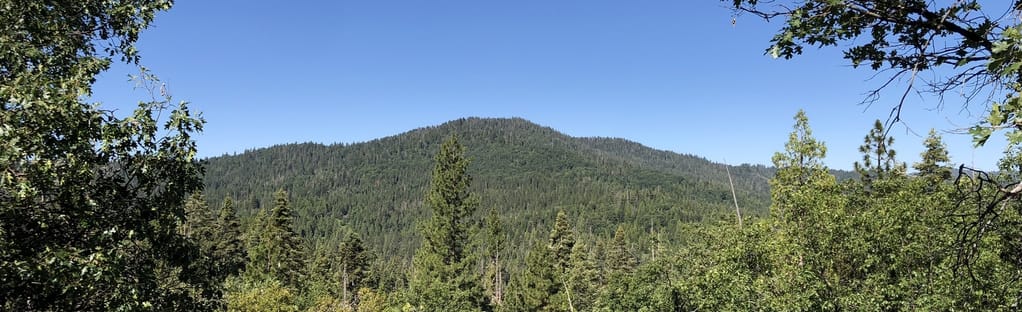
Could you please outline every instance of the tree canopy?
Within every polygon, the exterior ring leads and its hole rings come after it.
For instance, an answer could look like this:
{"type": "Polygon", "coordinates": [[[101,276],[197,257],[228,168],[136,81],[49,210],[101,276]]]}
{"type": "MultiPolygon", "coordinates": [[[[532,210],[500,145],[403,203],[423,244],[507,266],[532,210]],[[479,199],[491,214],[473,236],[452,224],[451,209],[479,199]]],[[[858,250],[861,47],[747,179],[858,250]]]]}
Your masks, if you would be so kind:
{"type": "Polygon", "coordinates": [[[81,1],[0,1],[0,95],[0,247],[0,306],[5,310],[89,310],[198,309],[195,305],[202,300],[170,285],[195,283],[197,273],[190,264],[199,248],[175,229],[184,218],[183,200],[201,188],[201,168],[195,158],[196,150],[192,135],[202,130],[204,120],[190,111],[185,103],[174,103],[156,77],[143,70],[138,78],[153,98],[139,103],[134,113],[122,118],[97,104],[86,103],[97,75],[116,60],[138,65],[140,57],[134,43],[159,12],[169,9],[172,2],[164,0],[115,1],[81,1]]]}

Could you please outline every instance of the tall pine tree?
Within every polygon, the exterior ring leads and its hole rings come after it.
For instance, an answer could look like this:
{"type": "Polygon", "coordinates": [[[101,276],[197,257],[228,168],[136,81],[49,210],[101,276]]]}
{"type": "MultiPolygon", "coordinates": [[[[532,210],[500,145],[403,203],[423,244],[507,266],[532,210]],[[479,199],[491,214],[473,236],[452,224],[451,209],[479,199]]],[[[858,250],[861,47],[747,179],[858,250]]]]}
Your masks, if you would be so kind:
{"type": "Polygon", "coordinates": [[[490,306],[480,283],[481,277],[475,268],[476,260],[469,248],[469,235],[474,224],[472,217],[478,205],[478,200],[469,190],[471,179],[467,172],[469,161],[465,155],[465,149],[453,135],[443,143],[435,158],[435,164],[429,189],[426,194],[425,205],[431,209],[433,215],[421,226],[422,242],[413,259],[414,266],[410,283],[410,296],[413,305],[425,311],[470,311],[489,310],[490,306]]]}
{"type": "Polygon", "coordinates": [[[514,277],[505,308],[509,311],[563,311],[563,306],[559,302],[558,294],[562,286],[557,281],[557,273],[553,264],[555,261],[549,247],[537,243],[526,255],[525,270],[514,277]]]}
{"type": "Polygon", "coordinates": [[[218,267],[225,276],[234,275],[238,274],[244,267],[247,260],[247,252],[241,239],[241,229],[239,220],[237,216],[237,212],[232,199],[229,196],[224,199],[216,224],[217,233],[215,235],[215,240],[217,244],[216,250],[214,251],[218,260],[218,267]]]}
{"type": "Polygon", "coordinates": [[[571,254],[571,265],[567,274],[567,291],[573,308],[577,311],[591,311],[597,295],[602,285],[599,268],[595,260],[595,256],[591,253],[584,242],[580,241],[574,245],[571,254]]]}
{"type": "Polygon", "coordinates": [[[886,132],[883,125],[880,120],[876,120],[874,126],[864,139],[864,144],[858,149],[863,155],[863,161],[854,163],[855,170],[860,174],[862,180],[866,185],[870,185],[872,181],[892,176],[903,175],[906,167],[904,163],[898,163],[895,158],[896,154],[895,150],[891,148],[895,139],[891,136],[886,136],[886,132]]]}
{"type": "Polygon", "coordinates": [[[372,257],[366,248],[360,236],[355,232],[348,230],[345,234],[344,238],[338,249],[336,263],[334,264],[336,273],[341,284],[341,298],[343,302],[348,303],[352,302],[354,297],[353,294],[357,293],[369,271],[369,267],[372,257]]]}
{"type": "Polygon", "coordinates": [[[574,310],[568,280],[568,275],[571,265],[571,254],[576,243],[574,234],[568,221],[567,216],[563,210],[559,210],[556,216],[554,226],[549,236],[549,243],[548,247],[554,260],[552,264],[554,268],[555,278],[557,289],[555,298],[555,304],[561,305],[560,309],[565,311],[574,310]]]}
{"type": "MultiPolygon", "coordinates": [[[[178,277],[179,280],[189,281],[193,284],[206,285],[206,287],[172,287],[170,292],[183,291],[186,296],[192,297],[196,305],[189,309],[216,309],[221,307],[221,300],[223,292],[220,287],[227,275],[221,271],[219,264],[221,259],[218,254],[217,241],[211,238],[217,233],[215,221],[209,208],[204,195],[198,192],[189,197],[185,202],[185,221],[179,225],[178,231],[188,239],[190,243],[198,247],[197,251],[180,254],[191,259],[190,264],[178,277]]],[[[161,276],[162,283],[175,285],[179,282],[172,279],[168,280],[161,276]]]]}
{"type": "Polygon", "coordinates": [[[573,248],[576,242],[564,210],[559,210],[556,216],[554,227],[551,231],[549,237],[549,247],[555,260],[555,266],[559,275],[564,275],[570,266],[571,254],[573,248]]]}
{"type": "Polygon", "coordinates": [[[507,238],[499,215],[495,209],[491,208],[485,224],[486,230],[486,236],[485,241],[488,260],[484,281],[487,293],[490,297],[491,305],[498,307],[503,304],[505,282],[505,268],[503,256],[507,247],[507,238]]]}
{"type": "Polygon", "coordinates": [[[638,259],[631,253],[627,239],[624,227],[619,225],[616,230],[611,242],[610,246],[608,246],[605,265],[608,272],[608,276],[612,278],[622,278],[622,276],[631,273],[638,265],[638,259]]]}
{"type": "Polygon", "coordinates": [[[269,212],[262,215],[262,220],[257,220],[257,224],[250,236],[255,240],[249,250],[249,262],[246,273],[253,277],[277,280],[287,286],[298,288],[301,279],[304,262],[304,255],[300,238],[293,229],[293,218],[287,193],[282,189],[275,192],[274,205],[269,212]]]}

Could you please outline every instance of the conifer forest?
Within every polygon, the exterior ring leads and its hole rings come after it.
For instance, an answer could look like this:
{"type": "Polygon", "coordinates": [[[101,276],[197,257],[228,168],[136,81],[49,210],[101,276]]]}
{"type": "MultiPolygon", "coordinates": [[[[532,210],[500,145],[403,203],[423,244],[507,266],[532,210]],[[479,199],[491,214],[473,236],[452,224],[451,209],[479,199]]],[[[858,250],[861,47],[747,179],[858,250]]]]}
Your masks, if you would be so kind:
{"type": "Polygon", "coordinates": [[[195,139],[207,124],[201,114],[163,89],[157,73],[146,70],[135,41],[174,4],[172,0],[0,0],[0,311],[1014,311],[1022,309],[1022,29],[1022,1],[1012,0],[1007,19],[983,9],[978,1],[881,0],[714,1],[743,23],[782,22],[774,37],[761,38],[767,55],[799,62],[800,55],[836,49],[850,65],[897,80],[927,71],[940,77],[918,91],[940,95],[962,89],[993,90],[994,96],[969,98],[984,118],[965,129],[977,146],[1000,140],[1007,146],[996,168],[975,168],[952,159],[940,129],[928,129],[920,154],[901,154],[895,131],[906,98],[889,105],[891,112],[850,131],[862,134],[861,146],[835,146],[814,135],[812,115],[795,110],[770,164],[722,164],[700,156],[656,149],[621,138],[572,136],[523,118],[465,117],[359,143],[286,143],[204,158],[195,139]],[[87,101],[98,76],[116,62],[144,68],[135,80],[151,96],[126,115],[87,101]],[[856,150],[861,159],[834,170],[826,165],[827,153],[856,150]]]}

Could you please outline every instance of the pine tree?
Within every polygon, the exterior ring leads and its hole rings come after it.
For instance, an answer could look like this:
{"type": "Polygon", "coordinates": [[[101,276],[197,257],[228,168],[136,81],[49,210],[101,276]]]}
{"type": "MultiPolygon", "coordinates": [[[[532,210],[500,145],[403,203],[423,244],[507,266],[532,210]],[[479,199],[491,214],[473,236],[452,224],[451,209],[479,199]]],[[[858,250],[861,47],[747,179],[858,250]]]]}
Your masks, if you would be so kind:
{"type": "Polygon", "coordinates": [[[487,267],[484,281],[487,293],[491,299],[491,305],[495,306],[502,306],[504,297],[504,288],[506,283],[502,255],[507,247],[507,240],[502,223],[496,209],[491,208],[488,216],[486,220],[486,247],[488,259],[487,267]]]}
{"type": "MultiPolygon", "coordinates": [[[[227,275],[219,266],[220,260],[218,247],[216,239],[211,239],[217,232],[216,224],[203,194],[199,192],[189,197],[185,202],[185,221],[178,227],[178,231],[187,238],[190,243],[198,248],[194,252],[180,255],[191,259],[191,264],[179,276],[179,280],[187,280],[207,287],[175,287],[173,291],[183,290],[185,295],[192,297],[197,306],[191,308],[216,309],[221,306],[223,291],[220,287],[227,275]]],[[[162,281],[168,284],[178,284],[174,279],[162,281]]]]}
{"type": "Polygon", "coordinates": [[[425,311],[473,311],[490,309],[480,282],[481,278],[473,265],[477,262],[468,247],[473,215],[478,205],[478,200],[469,190],[471,179],[467,172],[469,162],[465,155],[465,149],[453,135],[443,143],[435,158],[435,165],[432,176],[432,181],[426,195],[425,206],[431,208],[432,216],[421,226],[422,242],[413,259],[414,266],[410,283],[410,292],[414,305],[425,311]]]}
{"type": "Polygon", "coordinates": [[[794,130],[790,133],[788,141],[785,145],[785,153],[777,152],[772,159],[773,165],[779,169],[776,178],[783,183],[801,186],[808,184],[812,179],[822,171],[826,171],[822,161],[826,154],[827,150],[824,142],[818,141],[813,137],[808,118],[803,110],[799,110],[795,116],[794,130]]]}
{"type": "Polygon", "coordinates": [[[185,202],[185,222],[179,227],[179,231],[184,235],[194,240],[207,240],[214,232],[214,221],[203,193],[197,192],[189,197],[185,202]]]}
{"type": "Polygon", "coordinates": [[[891,147],[894,142],[894,138],[886,135],[884,127],[880,120],[876,120],[873,129],[864,137],[864,144],[858,149],[863,155],[863,161],[854,163],[855,170],[860,174],[862,180],[867,186],[873,181],[893,176],[905,175],[905,163],[898,163],[895,158],[896,152],[891,147]]]}
{"type": "Polygon", "coordinates": [[[571,255],[576,242],[572,231],[568,221],[567,216],[563,210],[559,210],[555,219],[555,224],[549,235],[549,243],[548,247],[553,258],[553,263],[555,279],[557,286],[557,290],[554,295],[555,301],[554,303],[559,305],[561,310],[574,310],[568,282],[569,277],[568,275],[571,265],[571,255]]]}
{"type": "Polygon", "coordinates": [[[247,252],[241,238],[241,229],[239,220],[232,200],[229,196],[224,199],[218,218],[216,222],[217,234],[215,239],[217,243],[216,256],[219,260],[218,267],[222,271],[225,276],[236,275],[243,269],[247,260],[247,252]]]}
{"type": "Polygon", "coordinates": [[[339,279],[341,283],[341,298],[343,302],[350,304],[355,300],[354,296],[363,283],[369,271],[369,267],[372,257],[365,247],[363,242],[357,233],[347,230],[338,251],[337,255],[335,271],[340,274],[339,279]]]}
{"type": "Polygon", "coordinates": [[[625,233],[624,227],[619,225],[616,230],[611,243],[607,248],[606,263],[606,268],[610,276],[618,276],[630,273],[638,266],[638,260],[630,251],[625,233]]]}
{"type": "Polygon", "coordinates": [[[293,218],[287,194],[283,189],[276,191],[274,199],[275,204],[269,212],[262,215],[262,220],[258,220],[254,231],[251,235],[255,240],[249,250],[249,264],[245,273],[253,277],[278,280],[286,286],[298,288],[301,280],[304,261],[301,240],[293,229],[293,218]]]}
{"type": "Polygon", "coordinates": [[[912,165],[918,172],[919,176],[937,182],[945,181],[951,179],[951,170],[948,166],[950,159],[946,147],[941,138],[932,128],[924,142],[925,151],[921,153],[921,161],[912,165]]]}
{"type": "Polygon", "coordinates": [[[536,244],[526,256],[526,264],[525,271],[514,277],[506,308],[510,311],[561,311],[562,306],[558,302],[557,295],[560,291],[561,284],[556,281],[557,273],[554,264],[554,259],[549,248],[541,244],[536,244]]]}
{"type": "Polygon", "coordinates": [[[345,309],[351,309],[340,298],[341,289],[341,284],[336,277],[335,261],[338,257],[335,247],[323,242],[316,242],[310,249],[307,265],[308,278],[304,282],[305,288],[301,299],[304,305],[309,306],[309,311],[323,311],[345,309]]]}
{"type": "Polygon", "coordinates": [[[359,299],[357,295],[358,291],[363,285],[369,272],[369,267],[373,257],[367,249],[358,234],[344,226],[339,232],[343,234],[328,241],[316,244],[308,269],[310,273],[305,282],[306,302],[312,302],[315,309],[331,311],[343,308],[354,310],[359,299]]]}
{"type": "Polygon", "coordinates": [[[595,260],[595,256],[588,250],[584,242],[577,242],[574,246],[571,253],[571,264],[567,275],[568,293],[575,311],[591,311],[594,303],[602,285],[599,268],[595,260]]]}
{"type": "Polygon", "coordinates": [[[804,111],[799,110],[795,117],[795,125],[783,152],[775,153],[772,160],[774,165],[777,169],[774,178],[770,180],[771,192],[771,214],[777,221],[801,223],[805,216],[809,207],[798,202],[801,198],[796,195],[799,191],[807,189],[812,185],[834,180],[828,169],[822,162],[827,150],[824,143],[814,138],[804,111]]]}
{"type": "Polygon", "coordinates": [[[575,244],[575,238],[568,221],[567,216],[563,210],[559,210],[556,216],[554,227],[551,231],[549,237],[549,247],[555,262],[555,266],[559,275],[564,275],[570,266],[572,250],[575,244]]]}

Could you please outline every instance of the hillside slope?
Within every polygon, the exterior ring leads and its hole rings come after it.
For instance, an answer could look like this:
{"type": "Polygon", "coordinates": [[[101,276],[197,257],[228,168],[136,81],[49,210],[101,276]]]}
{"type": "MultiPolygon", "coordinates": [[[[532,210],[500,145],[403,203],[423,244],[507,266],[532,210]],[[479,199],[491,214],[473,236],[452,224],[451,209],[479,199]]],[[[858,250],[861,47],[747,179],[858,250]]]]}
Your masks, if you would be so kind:
{"type": "MultiPolygon", "coordinates": [[[[306,238],[332,237],[343,224],[361,233],[377,250],[408,257],[418,244],[415,224],[428,213],[421,203],[432,168],[432,158],[442,140],[455,134],[467,148],[474,188],[481,200],[480,214],[495,208],[501,213],[513,240],[545,236],[557,210],[563,209],[572,217],[577,231],[584,235],[609,235],[618,224],[625,224],[633,237],[639,237],[653,231],[671,236],[680,223],[733,215],[733,208],[725,170],[721,165],[699,157],[652,149],[623,139],[571,137],[520,118],[506,119],[467,118],[363,143],[326,145],[310,143],[280,145],[207,160],[206,197],[215,202],[229,194],[238,202],[242,214],[251,214],[269,200],[273,191],[282,188],[290,192],[298,219],[296,226],[306,238]]],[[[773,175],[771,167],[743,165],[732,167],[739,201],[746,215],[763,215],[767,211],[769,196],[767,178],[773,175]]]]}

